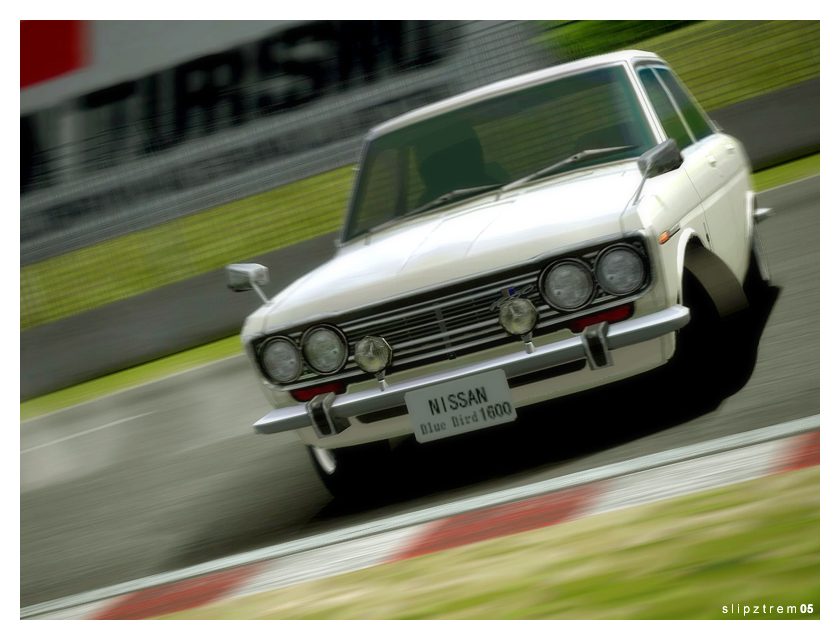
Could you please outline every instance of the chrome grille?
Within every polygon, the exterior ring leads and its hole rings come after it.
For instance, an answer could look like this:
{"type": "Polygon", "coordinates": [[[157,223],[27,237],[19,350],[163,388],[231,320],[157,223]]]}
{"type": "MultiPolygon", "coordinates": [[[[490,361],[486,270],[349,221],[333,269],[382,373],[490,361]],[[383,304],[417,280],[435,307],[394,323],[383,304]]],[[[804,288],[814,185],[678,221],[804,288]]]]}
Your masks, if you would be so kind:
{"type": "MultiPolygon", "coordinates": [[[[315,381],[324,382],[370,376],[361,371],[355,363],[352,354],[356,342],[367,335],[381,336],[387,340],[394,352],[393,361],[389,371],[396,371],[428,361],[443,360],[468,352],[516,340],[508,335],[498,323],[498,315],[490,306],[500,298],[508,287],[520,288],[537,282],[539,269],[513,277],[502,277],[498,280],[439,298],[428,299],[411,304],[409,299],[406,305],[384,312],[370,314],[356,320],[336,323],[344,332],[350,346],[350,356],[347,364],[341,372],[327,377],[307,370],[295,384],[286,386],[291,389],[311,384],[315,381]]],[[[529,296],[536,305],[542,304],[535,286],[529,296]]],[[[288,334],[292,339],[299,340],[303,331],[288,334]]]]}
{"type": "MultiPolygon", "coordinates": [[[[464,283],[458,291],[444,295],[443,290],[405,298],[401,303],[392,302],[386,307],[370,308],[343,322],[340,318],[327,320],[343,331],[348,341],[350,354],[347,364],[337,373],[325,376],[304,368],[304,372],[294,384],[283,386],[289,390],[332,381],[370,379],[371,375],[359,370],[352,355],[356,342],[366,335],[380,336],[386,339],[393,349],[393,360],[388,372],[400,371],[423,364],[455,358],[461,355],[508,343],[516,343],[520,339],[508,335],[498,322],[498,313],[490,307],[502,298],[508,289],[527,290],[523,295],[533,302],[539,313],[539,320],[534,333],[538,335],[554,330],[559,325],[579,316],[596,312],[620,301],[625,302],[638,298],[648,288],[651,278],[649,272],[648,283],[639,292],[622,298],[608,294],[597,286],[593,301],[585,309],[572,313],[559,312],[546,304],[539,293],[538,280],[543,268],[556,258],[500,274],[490,280],[486,278],[479,284],[464,283]]],[[[591,265],[604,245],[576,253],[578,257],[591,265]]],[[[306,327],[284,333],[298,343],[306,327]]],[[[646,257],[642,241],[632,241],[646,257]]]]}

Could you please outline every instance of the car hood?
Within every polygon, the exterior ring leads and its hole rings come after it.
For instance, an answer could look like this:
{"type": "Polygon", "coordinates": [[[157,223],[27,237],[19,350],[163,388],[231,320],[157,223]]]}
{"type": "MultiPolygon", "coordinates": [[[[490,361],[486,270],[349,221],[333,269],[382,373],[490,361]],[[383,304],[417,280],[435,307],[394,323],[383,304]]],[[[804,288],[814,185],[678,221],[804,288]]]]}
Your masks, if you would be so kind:
{"type": "Polygon", "coordinates": [[[639,183],[640,175],[634,161],[564,175],[547,183],[528,185],[500,196],[494,194],[414,218],[343,247],[334,258],[293,283],[254,314],[252,328],[266,332],[304,323],[465,278],[517,265],[547,253],[560,253],[565,247],[621,232],[621,214],[639,183]]]}

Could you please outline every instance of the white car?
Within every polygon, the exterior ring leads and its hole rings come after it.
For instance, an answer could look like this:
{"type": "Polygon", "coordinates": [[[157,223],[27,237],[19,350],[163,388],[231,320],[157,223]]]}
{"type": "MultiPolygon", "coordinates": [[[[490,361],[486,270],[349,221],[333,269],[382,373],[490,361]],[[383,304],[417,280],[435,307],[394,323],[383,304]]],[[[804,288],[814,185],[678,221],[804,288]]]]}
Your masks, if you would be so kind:
{"type": "Polygon", "coordinates": [[[743,286],[751,271],[766,277],[753,225],[770,211],[756,208],[748,159],[739,141],[719,131],[660,57],[644,51],[625,51],[568,63],[492,84],[413,111],[376,127],[368,133],[336,256],[268,300],[260,288],[269,281],[266,267],[250,264],[228,266],[228,285],[235,290],[257,289],[265,303],[244,322],[241,339],[274,409],[254,425],[261,434],[295,430],[309,449],[321,478],[335,495],[352,496],[382,482],[379,470],[393,440],[412,435],[422,443],[516,420],[516,409],[640,374],[669,362],[691,317],[688,298],[709,300],[717,317],[732,314],[748,305],[743,286]]]}

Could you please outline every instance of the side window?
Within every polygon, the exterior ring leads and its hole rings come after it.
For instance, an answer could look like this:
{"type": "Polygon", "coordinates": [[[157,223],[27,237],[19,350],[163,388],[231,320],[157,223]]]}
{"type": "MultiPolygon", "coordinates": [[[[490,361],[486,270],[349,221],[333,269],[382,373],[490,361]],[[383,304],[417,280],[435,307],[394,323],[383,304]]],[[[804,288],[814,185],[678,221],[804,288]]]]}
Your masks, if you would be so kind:
{"type": "Polygon", "coordinates": [[[668,136],[676,141],[680,149],[689,146],[693,141],[675,108],[664,89],[651,68],[643,68],[638,71],[638,75],[668,136]]]}
{"type": "Polygon", "coordinates": [[[714,133],[712,129],[704,115],[669,70],[661,67],[656,69],[656,72],[669,90],[687,123],[697,140],[704,138],[714,133]]]}

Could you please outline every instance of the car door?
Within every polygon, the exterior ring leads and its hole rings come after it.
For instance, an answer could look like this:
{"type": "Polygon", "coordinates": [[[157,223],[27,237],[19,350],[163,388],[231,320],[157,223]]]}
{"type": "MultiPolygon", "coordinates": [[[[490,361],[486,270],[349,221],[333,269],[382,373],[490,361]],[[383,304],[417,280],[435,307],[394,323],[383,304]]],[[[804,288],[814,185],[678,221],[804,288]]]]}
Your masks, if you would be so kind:
{"type": "Polygon", "coordinates": [[[745,256],[747,222],[744,210],[747,178],[737,141],[718,131],[671,71],[667,67],[659,65],[652,69],[671,100],[693,141],[683,152],[686,159],[686,169],[702,200],[704,207],[710,247],[730,268],[735,274],[742,275],[746,269],[745,256]]]}
{"type": "MultiPolygon", "coordinates": [[[[703,195],[715,186],[707,182],[707,160],[703,152],[703,145],[698,144],[683,118],[652,65],[637,67],[637,74],[666,136],[675,140],[683,156],[683,163],[680,169],[686,173],[700,201],[704,199],[703,195]]],[[[701,206],[700,220],[694,222],[693,226],[703,235],[705,241],[710,241],[706,222],[705,212],[701,206]]]]}

